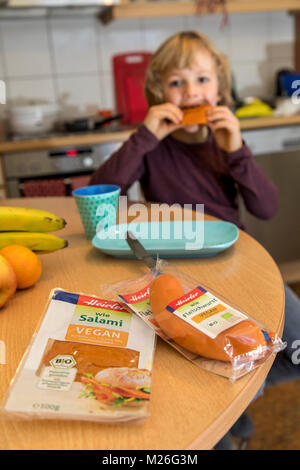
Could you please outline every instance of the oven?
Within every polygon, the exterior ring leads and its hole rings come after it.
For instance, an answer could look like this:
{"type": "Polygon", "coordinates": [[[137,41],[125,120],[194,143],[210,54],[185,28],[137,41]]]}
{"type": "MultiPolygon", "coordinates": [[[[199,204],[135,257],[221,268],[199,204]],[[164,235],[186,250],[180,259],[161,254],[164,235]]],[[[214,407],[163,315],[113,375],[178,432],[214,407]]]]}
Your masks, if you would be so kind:
{"type": "Polygon", "coordinates": [[[3,160],[7,189],[7,194],[9,198],[18,197],[51,196],[65,196],[70,195],[73,189],[87,184],[91,175],[121,144],[121,142],[110,142],[94,145],[86,145],[62,147],[53,148],[45,150],[38,150],[14,153],[8,153],[3,155],[3,160]]]}

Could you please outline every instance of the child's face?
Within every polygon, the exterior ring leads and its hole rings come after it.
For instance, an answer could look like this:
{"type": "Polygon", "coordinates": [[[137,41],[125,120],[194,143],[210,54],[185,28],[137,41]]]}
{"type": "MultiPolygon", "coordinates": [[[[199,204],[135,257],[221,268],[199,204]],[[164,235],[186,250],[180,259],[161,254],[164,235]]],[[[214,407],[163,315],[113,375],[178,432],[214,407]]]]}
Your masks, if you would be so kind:
{"type": "MultiPolygon", "coordinates": [[[[203,49],[196,52],[193,65],[189,68],[171,70],[164,78],[163,83],[163,92],[165,101],[170,102],[181,108],[197,106],[204,104],[209,104],[213,106],[217,105],[220,98],[218,87],[218,79],[215,64],[209,52],[203,49]]],[[[199,125],[192,126],[185,126],[184,129],[189,132],[198,132],[199,125]]]]}

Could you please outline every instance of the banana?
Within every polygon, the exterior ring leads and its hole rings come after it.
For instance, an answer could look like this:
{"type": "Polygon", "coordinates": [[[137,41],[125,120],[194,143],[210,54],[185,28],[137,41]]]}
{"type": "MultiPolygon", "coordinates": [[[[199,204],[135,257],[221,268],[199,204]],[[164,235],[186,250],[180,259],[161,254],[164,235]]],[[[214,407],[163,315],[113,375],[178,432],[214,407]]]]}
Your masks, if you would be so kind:
{"type": "Polygon", "coordinates": [[[39,232],[53,232],[61,229],[66,225],[66,221],[50,212],[38,209],[4,206],[0,206],[0,231],[16,231],[39,232]]]}
{"type": "Polygon", "coordinates": [[[0,249],[1,249],[8,245],[12,245],[16,244],[25,246],[33,251],[41,254],[55,251],[63,248],[68,246],[68,242],[65,240],[52,234],[47,233],[35,232],[0,232],[0,249]]]}

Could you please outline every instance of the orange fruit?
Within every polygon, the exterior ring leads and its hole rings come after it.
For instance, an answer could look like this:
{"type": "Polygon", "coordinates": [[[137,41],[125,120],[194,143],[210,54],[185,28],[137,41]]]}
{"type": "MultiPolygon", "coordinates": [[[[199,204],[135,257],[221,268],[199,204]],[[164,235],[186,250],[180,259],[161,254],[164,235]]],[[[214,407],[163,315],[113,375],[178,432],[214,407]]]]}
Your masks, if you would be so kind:
{"type": "Polygon", "coordinates": [[[39,258],[33,251],[26,247],[21,245],[8,245],[0,250],[0,254],[9,262],[15,272],[17,280],[17,289],[23,289],[31,286],[35,284],[39,279],[41,275],[42,271],[42,264],[39,258]]]}

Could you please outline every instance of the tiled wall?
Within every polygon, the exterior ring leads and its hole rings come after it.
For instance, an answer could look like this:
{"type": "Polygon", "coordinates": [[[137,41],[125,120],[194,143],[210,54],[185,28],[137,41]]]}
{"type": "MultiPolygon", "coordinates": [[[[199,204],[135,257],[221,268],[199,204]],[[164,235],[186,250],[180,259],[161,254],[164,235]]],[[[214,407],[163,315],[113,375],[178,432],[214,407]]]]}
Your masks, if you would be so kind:
{"type": "Polygon", "coordinates": [[[114,54],[136,50],[153,51],[166,38],[179,30],[196,29],[208,35],[230,60],[239,93],[243,97],[253,95],[271,97],[274,91],[275,72],[282,67],[293,67],[293,43],[294,29],[293,18],[284,12],[232,14],[229,19],[229,24],[224,30],[220,29],[221,15],[198,17],[179,17],[120,20],[104,26],[93,16],[4,20],[0,20],[0,79],[6,80],[9,103],[21,99],[42,99],[52,102],[63,103],[66,116],[84,114],[98,108],[115,108],[111,59],[114,54]]]}

